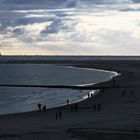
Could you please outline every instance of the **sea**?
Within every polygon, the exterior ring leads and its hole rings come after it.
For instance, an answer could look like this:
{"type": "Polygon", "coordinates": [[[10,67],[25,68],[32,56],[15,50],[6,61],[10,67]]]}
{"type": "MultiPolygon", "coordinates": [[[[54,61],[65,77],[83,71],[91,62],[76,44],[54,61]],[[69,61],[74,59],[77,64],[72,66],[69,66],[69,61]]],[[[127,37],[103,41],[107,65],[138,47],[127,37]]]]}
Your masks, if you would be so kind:
{"type": "MultiPolygon", "coordinates": [[[[117,73],[112,71],[108,71],[95,69],[84,68],[80,68],[72,66],[65,65],[45,64],[19,64],[1,63],[0,66],[0,85],[41,85],[45,86],[49,85],[54,86],[66,86],[71,85],[69,86],[78,85],[83,86],[91,84],[94,84],[109,80],[113,77],[117,75],[117,73]]],[[[64,105],[66,104],[67,99],[72,103],[80,101],[85,99],[89,96],[86,96],[91,93],[95,93],[95,91],[88,90],[74,89],[60,88],[56,88],[28,87],[20,87],[0,86],[0,114],[11,114],[16,113],[27,112],[37,110],[37,104],[39,103],[43,104],[47,106],[47,108],[51,108],[64,105]]]]}

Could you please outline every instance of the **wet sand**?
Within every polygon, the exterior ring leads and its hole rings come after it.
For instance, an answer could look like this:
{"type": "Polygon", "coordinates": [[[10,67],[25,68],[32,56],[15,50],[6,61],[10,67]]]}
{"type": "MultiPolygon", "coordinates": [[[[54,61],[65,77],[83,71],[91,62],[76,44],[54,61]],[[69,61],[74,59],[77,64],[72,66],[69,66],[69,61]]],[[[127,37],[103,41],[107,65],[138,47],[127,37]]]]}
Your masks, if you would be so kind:
{"type": "MultiPolygon", "coordinates": [[[[112,71],[116,71],[121,74],[110,81],[99,84],[94,86],[101,88],[101,91],[93,97],[91,97],[83,101],[78,103],[78,111],[71,109],[71,105],[64,106],[52,109],[48,109],[46,112],[38,111],[34,111],[32,112],[0,116],[0,139],[17,140],[60,140],[64,139],[69,140],[75,139],[73,140],[90,140],[94,139],[99,140],[131,140],[140,139],[140,76],[140,71],[139,73],[140,66],[140,61],[112,61],[84,61],[83,63],[79,62],[67,62],[67,64],[76,66],[81,67],[94,68],[98,68],[112,71]],[[61,120],[56,118],[56,112],[61,112],[62,114],[61,120]],[[98,111],[97,105],[100,104],[102,110],[98,111]],[[96,109],[97,110],[92,106],[96,105],[96,109]]],[[[61,64],[65,62],[59,62],[61,64]]]]}

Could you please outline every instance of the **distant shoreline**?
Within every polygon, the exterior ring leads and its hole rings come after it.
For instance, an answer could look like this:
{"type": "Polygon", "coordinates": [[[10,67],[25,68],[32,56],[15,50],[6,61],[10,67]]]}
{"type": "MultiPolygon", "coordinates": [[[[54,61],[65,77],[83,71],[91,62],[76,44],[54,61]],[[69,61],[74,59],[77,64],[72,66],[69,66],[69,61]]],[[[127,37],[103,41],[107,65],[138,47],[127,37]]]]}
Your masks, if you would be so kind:
{"type": "Polygon", "coordinates": [[[72,55],[66,56],[65,55],[63,56],[59,55],[61,56],[55,56],[51,55],[47,56],[43,55],[35,55],[33,57],[33,55],[26,56],[22,55],[24,56],[19,55],[21,56],[16,55],[18,56],[12,55],[4,55],[0,56],[0,64],[4,63],[15,64],[64,64],[62,63],[69,64],[78,64],[82,62],[82,63],[86,63],[89,62],[89,63],[97,61],[97,62],[100,61],[107,61],[111,62],[114,61],[120,62],[118,61],[138,61],[140,60],[140,56],[79,56],[81,55],[77,56],[74,55],[73,57],[72,55]]]}

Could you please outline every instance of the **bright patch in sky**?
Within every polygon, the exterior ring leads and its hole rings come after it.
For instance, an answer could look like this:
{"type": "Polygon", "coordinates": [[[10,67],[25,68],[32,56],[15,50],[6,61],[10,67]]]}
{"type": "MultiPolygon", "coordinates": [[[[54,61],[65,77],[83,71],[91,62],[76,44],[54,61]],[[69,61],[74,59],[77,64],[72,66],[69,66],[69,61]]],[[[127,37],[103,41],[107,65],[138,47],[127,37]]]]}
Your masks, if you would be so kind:
{"type": "Polygon", "coordinates": [[[0,0],[0,52],[3,54],[27,55],[31,54],[54,55],[140,55],[140,2],[137,0],[39,0],[27,0],[29,1],[21,0],[0,0]]]}

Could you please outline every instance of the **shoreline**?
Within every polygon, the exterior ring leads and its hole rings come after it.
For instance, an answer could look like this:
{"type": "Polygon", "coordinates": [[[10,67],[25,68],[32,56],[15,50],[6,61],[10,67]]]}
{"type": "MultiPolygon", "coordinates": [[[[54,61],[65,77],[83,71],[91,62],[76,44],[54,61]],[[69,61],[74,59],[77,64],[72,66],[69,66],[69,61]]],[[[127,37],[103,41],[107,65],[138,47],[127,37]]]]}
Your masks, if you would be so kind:
{"type": "Polygon", "coordinates": [[[135,65],[140,63],[140,62],[130,61],[132,62],[127,61],[123,62],[119,61],[105,61],[107,62],[101,61],[94,63],[89,62],[76,64],[75,65],[92,68],[102,68],[119,72],[121,75],[114,78],[112,80],[95,85],[97,88],[103,87],[107,88],[101,88],[100,92],[95,96],[87,99],[78,103],[79,108],[78,112],[71,112],[70,105],[68,105],[61,107],[50,109],[46,112],[42,112],[38,111],[20,114],[9,115],[5,116],[0,116],[0,139],[6,137],[15,140],[19,139],[22,140],[46,139],[51,140],[65,139],[70,140],[74,139],[79,140],[84,139],[93,140],[91,139],[102,140],[111,140],[116,138],[117,135],[118,140],[135,140],[140,137],[140,124],[139,120],[140,114],[139,108],[140,106],[139,101],[140,103],[140,89],[139,85],[140,77],[139,68],[140,70],[140,65],[135,65]],[[62,120],[56,120],[55,115],[57,111],[62,111],[62,120]],[[97,105],[101,103],[101,111],[97,111],[93,110],[93,104],[97,105]],[[134,93],[132,94],[131,90],[134,90],[134,93]],[[114,79],[115,81],[115,85],[113,85],[114,79]],[[132,74],[131,76],[130,71],[132,74]]]}
{"type": "MultiPolygon", "coordinates": [[[[100,82],[87,84],[73,85],[63,85],[65,86],[61,85],[12,85],[14,84],[10,85],[0,85],[0,87],[25,87],[29,88],[27,87],[42,88],[58,88],[67,89],[84,90],[91,90],[83,97],[77,100],[70,102],[69,105],[71,105],[82,102],[83,101],[88,99],[88,94],[89,93],[90,95],[90,92],[94,91],[93,97],[94,97],[94,93],[95,94],[101,90],[100,88],[94,89],[95,84],[97,86],[102,83],[104,82],[108,82],[119,75],[117,72],[113,71],[104,70],[100,69],[89,68],[83,67],[79,67],[71,65],[57,65],[55,66],[60,66],[60,67],[62,66],[70,68],[86,70],[90,70],[91,71],[93,70],[110,73],[110,74],[114,74],[115,75],[111,75],[109,76],[111,77],[106,80],[100,80],[100,82]],[[89,86],[89,89],[88,88],[89,86]]],[[[12,113],[0,114],[0,116],[14,115],[19,114],[23,114],[33,112],[39,111],[36,109],[37,110],[33,109],[35,110],[20,112],[12,113]]],[[[66,104],[68,103],[64,103],[56,106],[53,106],[46,109],[49,110],[50,110],[58,108],[62,108],[68,105],[66,104]]],[[[51,65],[50,63],[49,65],[51,65]]]]}

